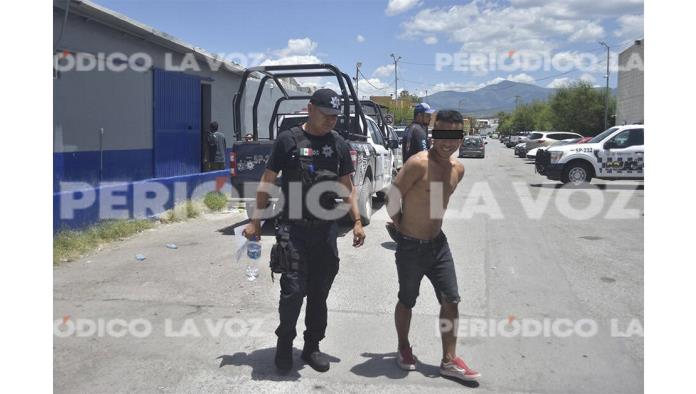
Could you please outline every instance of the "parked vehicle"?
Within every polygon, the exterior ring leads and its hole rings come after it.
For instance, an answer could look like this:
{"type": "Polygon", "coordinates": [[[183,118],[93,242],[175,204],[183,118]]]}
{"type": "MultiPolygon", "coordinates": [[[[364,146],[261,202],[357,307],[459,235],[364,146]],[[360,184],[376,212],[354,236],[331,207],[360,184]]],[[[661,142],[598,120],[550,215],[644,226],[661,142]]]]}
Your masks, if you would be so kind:
{"type": "Polygon", "coordinates": [[[524,132],[518,132],[510,136],[508,144],[505,145],[509,147],[513,147],[516,145],[521,142],[525,142],[526,141],[526,137],[531,133],[527,131],[522,131],[524,132]]]}
{"type": "Polygon", "coordinates": [[[625,125],[610,128],[596,136],[586,143],[554,146],[537,153],[537,167],[541,167],[544,175],[549,179],[577,185],[588,183],[594,178],[613,180],[624,179],[644,180],[644,125],[625,125]]]}
{"type": "Polygon", "coordinates": [[[538,151],[545,150],[552,146],[564,145],[571,144],[580,144],[590,140],[593,137],[584,137],[578,138],[567,139],[555,142],[547,146],[541,146],[528,151],[526,157],[531,160],[535,160],[538,151]]]}
{"type": "Polygon", "coordinates": [[[359,191],[358,204],[363,225],[369,224],[372,213],[372,198],[375,193],[383,191],[391,183],[391,152],[384,139],[380,139],[381,133],[375,120],[365,115],[361,104],[356,95],[350,77],[331,64],[306,64],[302,65],[283,65],[263,66],[248,68],[242,76],[241,81],[233,102],[234,133],[236,137],[230,156],[231,184],[238,194],[247,200],[247,215],[255,208],[251,202],[272,149],[273,141],[278,132],[305,121],[308,114],[295,111],[287,113],[279,113],[280,105],[286,102],[294,102],[306,103],[309,99],[309,95],[290,96],[283,81],[289,78],[310,77],[332,77],[336,80],[343,103],[343,113],[339,115],[335,130],[346,139],[351,148],[351,157],[356,170],[352,177],[353,182],[359,191]],[[280,92],[269,118],[267,139],[259,140],[259,104],[264,86],[271,80],[280,92]],[[247,97],[255,97],[251,112],[252,117],[251,130],[242,130],[242,111],[246,88],[253,89],[247,97]],[[254,138],[253,142],[243,142],[241,136],[251,132],[254,138]],[[251,79],[254,83],[248,84],[251,79]]]}
{"type": "Polygon", "coordinates": [[[549,146],[558,141],[572,139],[579,139],[584,137],[580,134],[569,132],[543,131],[543,132],[536,131],[529,134],[526,144],[526,150],[527,152],[535,148],[542,146],[549,146]]]}
{"type": "Polygon", "coordinates": [[[465,136],[460,146],[459,151],[458,158],[469,157],[474,157],[485,158],[485,146],[486,142],[478,136],[465,136]]]}
{"type": "Polygon", "coordinates": [[[514,155],[521,158],[527,157],[526,156],[525,142],[521,142],[514,146],[514,155]]]}
{"type": "Polygon", "coordinates": [[[393,176],[394,178],[403,165],[403,153],[401,147],[401,138],[398,136],[393,127],[388,126],[388,135],[389,145],[391,149],[392,153],[394,166],[393,167],[393,176]]]}

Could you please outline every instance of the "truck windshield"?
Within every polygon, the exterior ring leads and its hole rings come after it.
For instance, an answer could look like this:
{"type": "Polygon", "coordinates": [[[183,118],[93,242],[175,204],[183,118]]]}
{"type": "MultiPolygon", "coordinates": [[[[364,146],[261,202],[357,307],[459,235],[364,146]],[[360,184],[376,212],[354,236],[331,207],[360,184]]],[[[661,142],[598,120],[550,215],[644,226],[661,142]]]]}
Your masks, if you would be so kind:
{"type": "Polygon", "coordinates": [[[619,128],[617,127],[612,127],[599,134],[591,139],[588,143],[599,143],[609,135],[611,134],[619,128]]]}

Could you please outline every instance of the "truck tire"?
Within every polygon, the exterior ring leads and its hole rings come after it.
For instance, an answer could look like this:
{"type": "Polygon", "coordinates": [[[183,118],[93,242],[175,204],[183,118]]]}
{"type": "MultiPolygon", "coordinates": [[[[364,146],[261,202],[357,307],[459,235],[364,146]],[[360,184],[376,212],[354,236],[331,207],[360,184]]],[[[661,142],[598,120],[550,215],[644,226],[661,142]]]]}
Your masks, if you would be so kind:
{"type": "Polygon", "coordinates": [[[372,212],[372,183],[369,178],[365,178],[362,187],[360,191],[358,203],[361,222],[365,226],[369,225],[372,212]]]}
{"type": "Polygon", "coordinates": [[[569,183],[575,186],[579,186],[590,183],[592,177],[592,173],[589,166],[586,162],[582,161],[572,161],[565,165],[563,171],[561,175],[561,179],[562,183],[567,184],[569,183]]]}

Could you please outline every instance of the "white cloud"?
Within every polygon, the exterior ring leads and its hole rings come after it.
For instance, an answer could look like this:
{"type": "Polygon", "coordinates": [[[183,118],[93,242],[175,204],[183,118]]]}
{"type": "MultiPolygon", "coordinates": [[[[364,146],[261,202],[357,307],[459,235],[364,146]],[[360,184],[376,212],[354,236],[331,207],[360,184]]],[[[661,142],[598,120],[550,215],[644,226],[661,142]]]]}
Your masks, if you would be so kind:
{"type": "Polygon", "coordinates": [[[596,81],[596,79],[593,75],[588,73],[585,73],[580,76],[579,80],[591,83],[591,84],[595,85],[596,81]]]}
{"type": "Polygon", "coordinates": [[[626,11],[642,12],[642,1],[607,1],[598,3],[593,0],[582,0],[569,2],[533,0],[514,0],[510,3],[482,0],[474,0],[467,4],[444,7],[434,7],[422,9],[402,24],[402,38],[422,38],[442,34],[449,37],[452,42],[461,43],[461,50],[469,52],[476,51],[535,50],[552,50],[565,45],[569,42],[592,42],[607,35],[603,26],[604,19],[619,18],[626,11]]]}
{"type": "Polygon", "coordinates": [[[261,64],[262,66],[271,65],[287,65],[298,64],[319,63],[323,62],[317,57],[313,55],[307,55],[305,56],[290,56],[274,59],[268,59],[264,60],[261,64]]]}
{"type": "Polygon", "coordinates": [[[407,11],[415,7],[420,4],[421,4],[421,0],[389,0],[387,7],[384,13],[389,16],[393,16],[407,11]]]}
{"type": "Polygon", "coordinates": [[[605,32],[603,27],[596,22],[590,22],[590,23],[578,30],[569,37],[569,41],[573,42],[580,41],[591,41],[599,39],[605,36],[605,32]]]}
{"type": "Polygon", "coordinates": [[[394,64],[389,64],[378,67],[375,71],[374,71],[372,75],[376,77],[386,77],[392,75],[394,71],[394,64]]]}
{"type": "Polygon", "coordinates": [[[423,40],[424,43],[428,45],[433,45],[438,43],[438,39],[436,36],[432,35],[430,36],[426,36],[423,40]]]}
{"type": "Polygon", "coordinates": [[[616,37],[626,39],[638,39],[643,38],[644,32],[644,15],[625,15],[618,18],[617,23],[618,21],[619,28],[613,32],[616,37]]]}
{"type": "Polygon", "coordinates": [[[523,73],[514,75],[510,74],[506,77],[497,77],[490,80],[478,83],[472,82],[463,83],[453,82],[439,82],[427,90],[429,95],[436,92],[445,91],[457,91],[464,92],[477,90],[487,86],[496,84],[506,80],[515,82],[532,84],[535,80],[530,75],[523,73]]]}
{"type": "Polygon", "coordinates": [[[322,63],[322,60],[313,53],[319,45],[316,42],[307,37],[304,38],[296,39],[289,39],[286,47],[281,49],[270,51],[274,56],[269,58],[267,55],[260,65],[286,65],[297,64],[322,63]]]}
{"type": "Polygon", "coordinates": [[[365,37],[363,35],[359,34],[358,34],[356,38],[356,40],[358,43],[362,43],[365,42],[365,37]]]}
{"type": "Polygon", "coordinates": [[[287,47],[279,50],[275,51],[275,54],[280,57],[286,57],[296,55],[304,56],[312,54],[317,48],[318,44],[307,37],[303,38],[297,39],[289,39],[287,47]]]}
{"type": "Polygon", "coordinates": [[[521,8],[538,7],[544,7],[546,13],[560,17],[615,17],[625,14],[643,13],[643,0],[616,0],[606,1],[586,0],[574,0],[570,1],[566,0],[546,1],[548,0],[509,0],[512,6],[521,8]]]}
{"type": "Polygon", "coordinates": [[[361,78],[358,85],[358,94],[360,98],[364,97],[375,96],[388,96],[389,94],[393,94],[393,87],[377,78],[370,78],[366,80],[361,78]]]}
{"type": "Polygon", "coordinates": [[[570,83],[571,82],[570,78],[566,77],[561,77],[563,78],[556,78],[545,87],[550,88],[558,88],[566,85],[570,83]]]}
{"type": "MultiPolygon", "coordinates": [[[[308,37],[297,39],[289,39],[286,47],[281,49],[269,51],[273,56],[266,56],[264,60],[260,63],[261,66],[274,65],[287,65],[300,64],[323,63],[323,61],[313,53],[319,45],[308,37]]],[[[299,83],[304,86],[316,86],[322,84],[323,79],[318,77],[306,78],[298,79],[299,83]]]]}

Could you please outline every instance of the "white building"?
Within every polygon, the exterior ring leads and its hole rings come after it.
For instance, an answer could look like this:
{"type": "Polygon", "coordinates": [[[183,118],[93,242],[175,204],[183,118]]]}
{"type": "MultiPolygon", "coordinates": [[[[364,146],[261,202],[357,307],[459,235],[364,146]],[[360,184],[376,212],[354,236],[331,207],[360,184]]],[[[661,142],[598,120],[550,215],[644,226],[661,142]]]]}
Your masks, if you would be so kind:
{"type": "Polygon", "coordinates": [[[619,66],[617,96],[616,124],[619,125],[644,122],[644,39],[635,40],[635,44],[628,48],[619,54],[619,66]]]}

